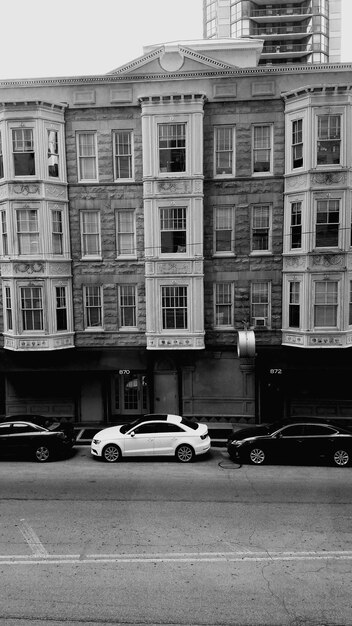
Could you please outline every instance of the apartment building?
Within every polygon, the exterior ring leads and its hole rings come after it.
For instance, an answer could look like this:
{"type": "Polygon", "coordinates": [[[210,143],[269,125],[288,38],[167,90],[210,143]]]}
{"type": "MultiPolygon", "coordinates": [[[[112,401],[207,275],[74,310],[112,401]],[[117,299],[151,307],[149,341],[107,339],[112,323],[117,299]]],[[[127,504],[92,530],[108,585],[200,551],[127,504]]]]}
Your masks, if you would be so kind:
{"type": "Polygon", "coordinates": [[[81,424],[110,424],[132,419],[150,411],[180,413],[195,420],[241,422],[265,421],[280,416],[324,412],[346,416],[352,409],[352,397],[346,382],[350,372],[348,355],[352,340],[351,297],[352,80],[351,65],[270,67],[258,65],[263,43],[249,38],[172,43],[145,48],[143,56],[102,76],[2,81],[0,113],[1,150],[0,167],[1,252],[0,263],[2,280],[0,369],[2,414],[39,413],[66,418],[81,424]],[[238,333],[245,329],[255,334],[255,350],[251,355],[238,352],[238,333]],[[335,366],[334,385],[326,379],[335,366]]]}
{"type": "Polygon", "coordinates": [[[205,38],[246,38],[250,37],[262,39],[264,43],[260,60],[260,64],[297,64],[334,63],[340,61],[341,47],[341,0],[300,0],[293,2],[289,0],[272,0],[268,2],[264,0],[203,0],[203,33],[205,38]]]}

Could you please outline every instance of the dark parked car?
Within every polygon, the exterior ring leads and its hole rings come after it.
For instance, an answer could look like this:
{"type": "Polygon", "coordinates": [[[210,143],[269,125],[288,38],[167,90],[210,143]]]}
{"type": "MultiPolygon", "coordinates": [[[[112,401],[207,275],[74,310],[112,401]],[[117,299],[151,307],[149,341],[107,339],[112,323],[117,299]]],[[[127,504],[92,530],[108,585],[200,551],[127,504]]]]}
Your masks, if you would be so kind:
{"type": "Polygon", "coordinates": [[[51,431],[45,428],[29,422],[21,421],[7,421],[0,423],[0,458],[21,456],[21,458],[27,456],[38,462],[45,462],[66,454],[72,449],[72,444],[63,431],[51,431]]]}
{"type": "Polygon", "coordinates": [[[323,459],[340,467],[348,465],[352,457],[352,432],[344,428],[329,423],[307,420],[288,423],[284,422],[245,428],[236,431],[229,438],[227,448],[229,455],[233,461],[247,462],[258,465],[268,462],[277,461],[284,462],[316,462],[323,459]]]}
{"type": "Polygon", "coordinates": [[[0,421],[14,421],[29,422],[45,428],[50,431],[61,431],[65,433],[68,442],[73,446],[75,442],[75,438],[73,426],[68,420],[64,419],[60,421],[57,417],[51,417],[35,414],[16,414],[14,415],[10,415],[0,421]]]}

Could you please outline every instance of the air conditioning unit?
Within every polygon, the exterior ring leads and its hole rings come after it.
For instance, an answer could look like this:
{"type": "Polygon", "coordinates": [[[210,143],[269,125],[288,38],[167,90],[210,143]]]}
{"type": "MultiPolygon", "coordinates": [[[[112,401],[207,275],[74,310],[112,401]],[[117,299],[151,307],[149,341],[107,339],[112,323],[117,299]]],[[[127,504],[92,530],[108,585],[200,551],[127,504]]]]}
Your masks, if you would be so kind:
{"type": "Polygon", "coordinates": [[[266,318],[264,317],[254,317],[253,320],[253,325],[256,327],[265,327],[266,325],[266,318]]]}

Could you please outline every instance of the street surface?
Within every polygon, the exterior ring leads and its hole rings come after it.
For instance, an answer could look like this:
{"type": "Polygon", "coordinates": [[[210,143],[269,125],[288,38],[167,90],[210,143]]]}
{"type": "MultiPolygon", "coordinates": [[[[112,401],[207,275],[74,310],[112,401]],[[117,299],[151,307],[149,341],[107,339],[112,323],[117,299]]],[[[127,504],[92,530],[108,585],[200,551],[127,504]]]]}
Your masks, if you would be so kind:
{"type": "Polygon", "coordinates": [[[352,468],[319,467],[239,466],[230,462],[224,449],[214,448],[209,455],[191,464],[182,465],[172,460],[130,460],[110,465],[91,458],[89,448],[77,448],[72,459],[41,465],[27,461],[0,461],[0,569],[1,575],[0,624],[8,626],[76,625],[167,626],[350,626],[352,622],[352,468]]]}

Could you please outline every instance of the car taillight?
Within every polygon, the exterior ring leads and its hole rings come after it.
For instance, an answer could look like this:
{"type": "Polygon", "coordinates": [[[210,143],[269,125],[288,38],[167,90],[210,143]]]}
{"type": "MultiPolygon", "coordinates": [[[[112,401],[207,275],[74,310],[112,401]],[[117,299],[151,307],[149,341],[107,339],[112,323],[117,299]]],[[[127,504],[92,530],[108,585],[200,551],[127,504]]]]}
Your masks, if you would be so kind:
{"type": "Polygon", "coordinates": [[[202,435],[199,437],[203,440],[207,438],[208,437],[208,433],[202,435]]]}

